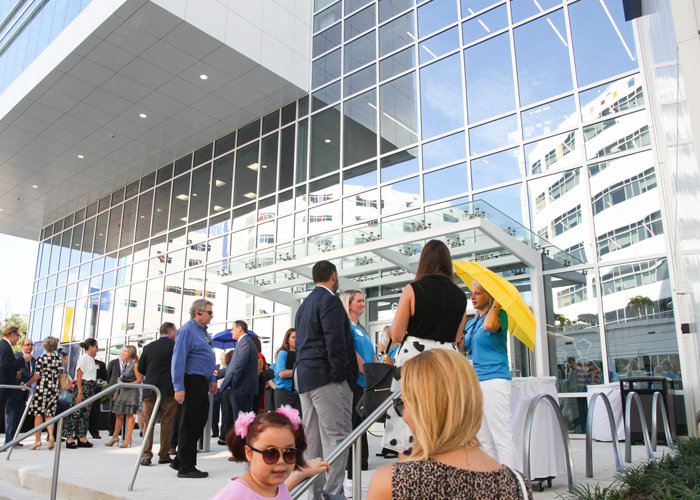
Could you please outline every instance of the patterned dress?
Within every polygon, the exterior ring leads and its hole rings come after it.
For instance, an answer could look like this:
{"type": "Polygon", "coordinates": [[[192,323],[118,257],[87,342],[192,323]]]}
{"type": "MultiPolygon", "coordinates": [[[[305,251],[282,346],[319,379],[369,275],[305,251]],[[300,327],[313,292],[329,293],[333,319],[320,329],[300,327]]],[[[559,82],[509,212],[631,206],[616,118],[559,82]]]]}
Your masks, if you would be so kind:
{"type": "Polygon", "coordinates": [[[532,500],[532,493],[529,483],[525,482],[527,490],[527,498],[523,499],[522,488],[518,479],[513,471],[505,466],[495,471],[487,472],[478,472],[454,467],[431,459],[423,462],[413,461],[398,462],[392,466],[392,500],[441,500],[445,499],[456,500],[532,500]]]}
{"type": "Polygon", "coordinates": [[[54,352],[50,353],[46,353],[39,358],[36,363],[36,373],[40,375],[35,387],[35,392],[29,407],[29,415],[40,416],[55,416],[56,412],[59,395],[59,388],[58,371],[62,364],[62,357],[57,353],[54,352]]]}

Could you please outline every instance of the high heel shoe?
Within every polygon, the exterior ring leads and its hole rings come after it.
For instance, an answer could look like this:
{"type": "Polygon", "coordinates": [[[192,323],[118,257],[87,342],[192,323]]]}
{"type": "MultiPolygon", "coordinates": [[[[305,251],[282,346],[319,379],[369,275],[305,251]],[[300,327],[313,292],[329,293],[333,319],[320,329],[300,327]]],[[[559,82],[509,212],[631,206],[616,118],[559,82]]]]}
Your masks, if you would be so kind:
{"type": "Polygon", "coordinates": [[[105,442],[105,446],[112,447],[114,444],[119,442],[119,438],[117,435],[116,437],[112,437],[106,444],[105,442]]]}
{"type": "Polygon", "coordinates": [[[36,442],[28,449],[32,450],[36,450],[41,448],[42,443],[40,442],[36,442]]]}
{"type": "Polygon", "coordinates": [[[125,440],[122,444],[119,445],[120,448],[124,448],[131,447],[132,443],[132,441],[130,438],[129,440],[125,440]]]}
{"type": "Polygon", "coordinates": [[[53,437],[50,437],[49,440],[48,448],[49,450],[53,450],[55,447],[55,442],[53,437]]]}

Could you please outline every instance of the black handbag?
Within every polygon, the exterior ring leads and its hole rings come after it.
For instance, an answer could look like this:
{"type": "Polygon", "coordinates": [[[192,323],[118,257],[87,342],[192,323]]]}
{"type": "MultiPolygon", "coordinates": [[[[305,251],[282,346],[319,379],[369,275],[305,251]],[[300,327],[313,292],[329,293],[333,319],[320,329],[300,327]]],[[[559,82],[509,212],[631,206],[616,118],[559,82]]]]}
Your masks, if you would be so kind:
{"type": "MultiPolygon", "coordinates": [[[[391,386],[393,378],[400,379],[400,369],[392,365],[383,363],[365,363],[363,366],[364,372],[365,384],[364,393],[356,407],[357,414],[364,419],[368,417],[392,395],[391,386]]],[[[384,415],[379,421],[384,422],[384,415]]]]}

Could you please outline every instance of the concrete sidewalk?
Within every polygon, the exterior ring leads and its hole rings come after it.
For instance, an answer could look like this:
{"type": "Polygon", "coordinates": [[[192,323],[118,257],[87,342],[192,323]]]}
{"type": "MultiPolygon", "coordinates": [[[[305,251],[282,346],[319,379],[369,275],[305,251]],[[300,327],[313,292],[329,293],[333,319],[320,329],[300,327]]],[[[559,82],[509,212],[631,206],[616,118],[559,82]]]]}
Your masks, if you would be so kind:
{"type": "MultiPolygon", "coordinates": [[[[127,499],[209,499],[231,479],[245,473],[246,465],[227,462],[228,450],[212,441],[212,451],[198,455],[198,468],[211,474],[205,479],[178,479],[175,472],[166,465],[154,465],[139,468],[133,491],[126,490],[139,453],[142,440],[136,436],[133,447],[125,449],[104,447],[106,439],[94,440],[94,447],[90,449],[61,449],[61,456],[58,497],[62,499],[80,500],[127,499]]],[[[45,442],[40,450],[31,451],[27,448],[34,440],[26,440],[24,448],[15,449],[9,462],[6,454],[0,454],[0,499],[23,500],[46,498],[50,492],[54,453],[49,451],[45,442]]],[[[604,486],[611,484],[615,472],[611,444],[594,442],[593,453],[595,480],[585,479],[585,440],[573,439],[572,446],[578,483],[600,483],[604,486]]],[[[368,484],[374,471],[391,461],[374,455],[381,450],[381,438],[370,435],[370,471],[362,473],[362,481],[368,484]]],[[[567,480],[565,475],[554,479],[553,488],[534,495],[537,500],[554,499],[567,491],[567,480]]],[[[645,459],[644,446],[633,446],[633,459],[637,461],[645,459]]],[[[666,451],[665,447],[658,447],[657,458],[666,451]]],[[[621,456],[625,445],[621,443],[621,456]]],[[[154,440],[158,442],[157,432],[154,440]]]]}

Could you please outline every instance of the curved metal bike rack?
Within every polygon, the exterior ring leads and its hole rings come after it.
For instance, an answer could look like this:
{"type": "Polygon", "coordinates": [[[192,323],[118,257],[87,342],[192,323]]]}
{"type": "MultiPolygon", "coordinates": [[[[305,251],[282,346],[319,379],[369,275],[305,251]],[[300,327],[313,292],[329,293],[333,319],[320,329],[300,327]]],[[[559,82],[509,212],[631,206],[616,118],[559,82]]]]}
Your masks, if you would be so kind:
{"type": "Polygon", "coordinates": [[[540,394],[533,399],[529,407],[525,422],[523,450],[523,474],[528,481],[531,477],[530,470],[530,446],[532,426],[535,412],[538,404],[542,401],[546,401],[555,413],[559,426],[564,444],[569,490],[572,494],[576,482],[574,465],[570,442],[564,419],[558,402],[549,394],[540,394]]]}
{"type": "MultiPolygon", "coordinates": [[[[4,389],[17,390],[21,390],[29,392],[29,397],[25,405],[25,408],[13,438],[17,437],[21,430],[25,421],[30,405],[34,395],[34,391],[29,386],[7,385],[0,385],[0,390],[4,389]]],[[[10,460],[10,456],[16,445],[9,448],[6,460],[10,460]]],[[[0,418],[4,418],[3,414],[0,418]]]]}
{"type": "Polygon", "coordinates": [[[648,459],[653,459],[655,456],[650,443],[648,427],[647,426],[645,414],[640,397],[636,392],[632,391],[627,394],[625,413],[625,462],[630,463],[632,462],[631,453],[631,410],[632,402],[635,401],[642,428],[642,432],[648,459]]]}
{"type": "Polygon", "coordinates": [[[667,445],[672,450],[675,446],[672,439],[667,415],[663,401],[658,400],[662,394],[658,391],[653,394],[652,405],[652,415],[651,448],[655,452],[657,448],[658,408],[661,408],[661,414],[663,422],[667,445]]]}
{"type": "Polygon", "coordinates": [[[593,478],[592,447],[592,433],[594,410],[597,399],[600,397],[604,403],[606,408],[611,431],[615,463],[615,467],[618,472],[624,469],[620,458],[616,423],[609,399],[605,393],[593,393],[589,405],[586,428],[586,477],[593,478]]]}

